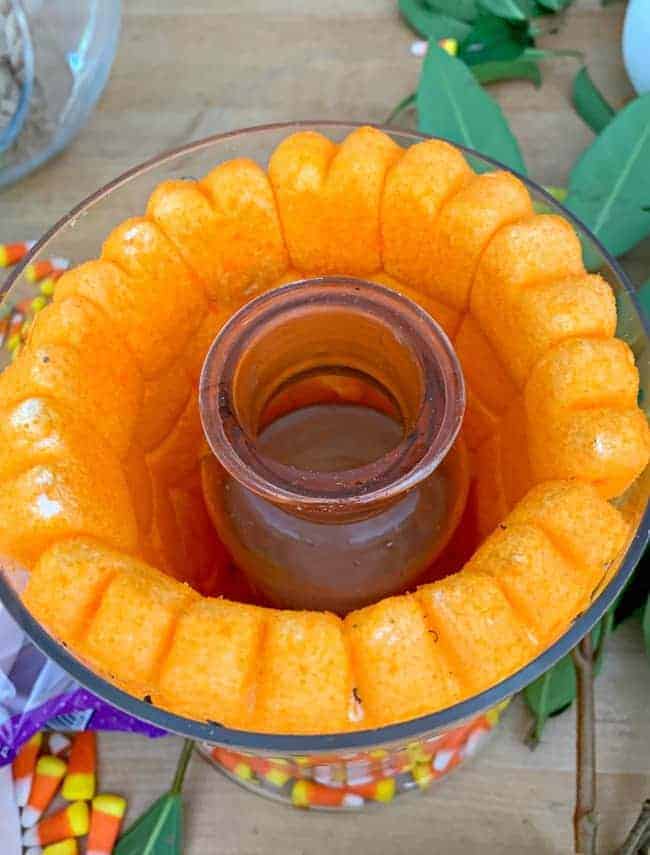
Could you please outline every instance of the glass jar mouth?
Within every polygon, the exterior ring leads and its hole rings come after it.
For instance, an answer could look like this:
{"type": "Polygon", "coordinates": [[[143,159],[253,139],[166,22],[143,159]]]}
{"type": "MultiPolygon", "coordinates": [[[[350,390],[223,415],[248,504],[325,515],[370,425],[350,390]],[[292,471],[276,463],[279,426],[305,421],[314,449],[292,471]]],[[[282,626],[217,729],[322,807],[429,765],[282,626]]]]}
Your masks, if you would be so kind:
{"type": "Polygon", "coordinates": [[[338,510],[363,511],[408,491],[430,475],[442,461],[458,435],[464,413],[465,389],[460,363],[446,334],[430,315],[412,301],[386,287],[360,279],[337,275],[300,280],[258,296],[235,313],[223,327],[207,353],[200,379],[199,404],[204,432],[212,453],[231,476],[258,495],[280,505],[290,505],[325,513],[338,510]],[[399,411],[405,429],[402,441],[377,460],[356,468],[324,473],[300,469],[259,454],[255,441],[263,408],[283,384],[321,370],[344,374],[348,369],[367,376],[385,390],[399,411]]]}

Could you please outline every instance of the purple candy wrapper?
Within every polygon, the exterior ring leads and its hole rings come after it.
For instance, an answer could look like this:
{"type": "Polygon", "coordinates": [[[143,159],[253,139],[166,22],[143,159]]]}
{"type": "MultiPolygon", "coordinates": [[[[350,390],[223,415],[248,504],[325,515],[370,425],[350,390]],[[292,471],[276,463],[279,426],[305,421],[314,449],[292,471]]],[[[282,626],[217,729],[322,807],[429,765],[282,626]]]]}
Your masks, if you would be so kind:
{"type": "Polygon", "coordinates": [[[164,731],[110,706],[82,687],[32,645],[28,638],[0,605],[0,767],[12,762],[20,746],[36,732],[44,729],[67,730],[107,730],[140,733],[154,738],[165,735],[164,731]]]}

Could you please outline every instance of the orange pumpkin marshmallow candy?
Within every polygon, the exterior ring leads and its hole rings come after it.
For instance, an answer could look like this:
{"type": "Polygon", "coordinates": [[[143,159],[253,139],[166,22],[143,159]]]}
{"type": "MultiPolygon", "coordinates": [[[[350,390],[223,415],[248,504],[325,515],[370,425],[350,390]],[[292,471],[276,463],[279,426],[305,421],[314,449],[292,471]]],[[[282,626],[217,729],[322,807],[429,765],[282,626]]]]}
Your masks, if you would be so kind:
{"type": "Polygon", "coordinates": [[[37,619],[95,671],[130,693],[187,717],[260,732],[327,733],[378,727],[440,710],[507,678],[564,633],[616,567],[629,537],[628,524],[609,500],[622,494],[646,467],[650,450],[647,421],[637,405],[638,375],[630,349],[614,337],[617,310],[607,282],[585,271],[578,239],[569,223],[556,215],[534,214],[527,187],[507,171],[475,175],[460,151],[441,140],[424,141],[405,151],[374,128],[359,128],[339,144],[309,130],[286,138],[273,153],[267,170],[244,158],[220,164],[201,180],[166,181],[153,192],[144,215],[128,219],[109,234],[100,257],[65,273],[58,281],[53,306],[42,312],[16,362],[0,376],[0,554],[31,570],[23,601],[37,619]],[[325,612],[293,612],[226,600],[230,561],[209,523],[200,493],[199,464],[205,450],[197,403],[199,369],[213,338],[236,308],[256,295],[298,277],[337,274],[373,279],[414,299],[440,323],[454,342],[468,384],[468,407],[463,434],[471,451],[472,493],[482,542],[473,556],[449,576],[350,613],[343,619],[325,612]]]}

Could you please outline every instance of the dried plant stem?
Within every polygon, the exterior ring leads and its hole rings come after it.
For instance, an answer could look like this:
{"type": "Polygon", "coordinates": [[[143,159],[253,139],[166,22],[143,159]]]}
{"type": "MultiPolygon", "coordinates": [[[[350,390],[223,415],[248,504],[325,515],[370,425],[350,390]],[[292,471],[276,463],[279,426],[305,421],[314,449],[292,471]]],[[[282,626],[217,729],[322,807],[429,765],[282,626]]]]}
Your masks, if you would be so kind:
{"type": "Polygon", "coordinates": [[[402,99],[386,118],[383,123],[385,125],[389,125],[393,123],[402,112],[414,106],[416,99],[416,93],[414,92],[402,99]]]}
{"type": "Polygon", "coordinates": [[[576,797],[574,816],[574,840],[575,852],[581,855],[596,855],[596,844],[598,821],[596,809],[596,758],[595,743],[594,654],[591,633],[587,633],[572,653],[576,670],[577,684],[576,797]]]}
{"type": "Polygon", "coordinates": [[[650,799],[646,799],[642,807],[640,814],[622,846],[618,851],[618,855],[636,855],[645,846],[650,846],[650,799]]]}

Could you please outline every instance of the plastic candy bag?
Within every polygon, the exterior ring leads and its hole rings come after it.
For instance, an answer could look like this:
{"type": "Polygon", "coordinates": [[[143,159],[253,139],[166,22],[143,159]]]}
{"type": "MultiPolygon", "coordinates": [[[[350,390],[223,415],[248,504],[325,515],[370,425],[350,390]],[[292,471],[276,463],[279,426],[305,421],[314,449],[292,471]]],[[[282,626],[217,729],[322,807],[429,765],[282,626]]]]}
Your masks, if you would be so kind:
{"type": "Polygon", "coordinates": [[[4,608],[0,604],[0,767],[11,763],[21,745],[39,730],[96,730],[134,732],[153,737],[166,735],[164,731],[112,707],[76,683],[68,674],[42,654],[29,640],[4,608]]]}

